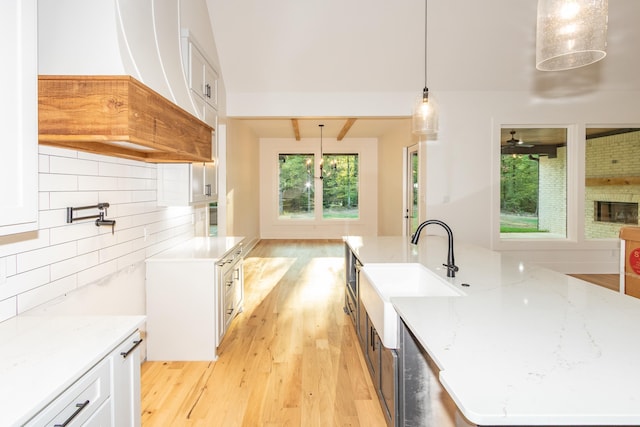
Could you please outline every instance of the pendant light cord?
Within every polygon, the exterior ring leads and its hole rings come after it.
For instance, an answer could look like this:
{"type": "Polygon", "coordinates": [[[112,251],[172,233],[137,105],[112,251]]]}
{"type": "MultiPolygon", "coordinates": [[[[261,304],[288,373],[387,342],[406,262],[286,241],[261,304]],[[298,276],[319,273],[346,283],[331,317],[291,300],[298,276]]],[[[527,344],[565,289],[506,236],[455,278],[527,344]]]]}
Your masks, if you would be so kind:
{"type": "Polygon", "coordinates": [[[425,72],[424,87],[426,90],[427,86],[427,33],[428,35],[427,29],[428,15],[427,11],[428,7],[428,0],[425,0],[425,23],[424,30],[425,28],[424,41],[424,68],[425,72]]]}

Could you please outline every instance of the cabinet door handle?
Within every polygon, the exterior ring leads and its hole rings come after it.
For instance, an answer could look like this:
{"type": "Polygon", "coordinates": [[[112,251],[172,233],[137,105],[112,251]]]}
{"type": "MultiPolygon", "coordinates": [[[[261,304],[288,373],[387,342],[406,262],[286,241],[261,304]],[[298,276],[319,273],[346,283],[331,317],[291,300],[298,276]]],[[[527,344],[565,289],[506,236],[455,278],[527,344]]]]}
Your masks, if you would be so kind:
{"type": "Polygon", "coordinates": [[[227,314],[230,315],[234,312],[234,311],[233,307],[232,309],[227,310],[227,314]]]}
{"type": "Polygon", "coordinates": [[[207,83],[205,86],[205,95],[207,98],[211,98],[211,85],[207,83]]]}
{"type": "Polygon", "coordinates": [[[128,350],[120,353],[120,354],[123,358],[127,358],[142,342],[144,340],[141,339],[133,341],[133,346],[128,350]]]}
{"type": "Polygon", "coordinates": [[[371,326],[370,328],[370,340],[371,346],[373,350],[374,351],[375,351],[374,330],[371,326]]]}
{"type": "Polygon", "coordinates": [[[205,196],[206,196],[210,197],[212,194],[212,188],[211,184],[206,184],[205,189],[205,196]]]}
{"type": "Polygon", "coordinates": [[[233,284],[234,283],[232,279],[231,281],[227,281],[226,284],[227,287],[231,287],[233,284]]]}
{"type": "Polygon", "coordinates": [[[78,403],[75,405],[77,409],[62,423],[60,424],[55,424],[54,427],[64,427],[68,425],[79,413],[89,405],[90,401],[86,399],[86,401],[82,403],[78,403]]]}

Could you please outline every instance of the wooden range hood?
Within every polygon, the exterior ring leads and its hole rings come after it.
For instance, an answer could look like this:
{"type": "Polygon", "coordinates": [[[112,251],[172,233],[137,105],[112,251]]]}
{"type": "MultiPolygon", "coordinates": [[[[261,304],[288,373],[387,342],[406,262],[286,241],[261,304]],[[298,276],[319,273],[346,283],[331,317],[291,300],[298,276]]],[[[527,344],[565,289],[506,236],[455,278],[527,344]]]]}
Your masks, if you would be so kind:
{"type": "Polygon", "coordinates": [[[213,128],[130,76],[58,76],[40,75],[39,79],[38,100],[39,143],[41,144],[154,163],[173,162],[211,162],[213,128]]]}

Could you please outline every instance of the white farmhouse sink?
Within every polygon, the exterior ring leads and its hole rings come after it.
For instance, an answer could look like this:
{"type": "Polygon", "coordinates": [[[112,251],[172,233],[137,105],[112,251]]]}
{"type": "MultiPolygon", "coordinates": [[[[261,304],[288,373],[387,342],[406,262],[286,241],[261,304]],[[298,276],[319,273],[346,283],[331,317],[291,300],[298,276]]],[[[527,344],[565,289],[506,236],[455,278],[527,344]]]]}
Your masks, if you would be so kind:
{"type": "Polygon", "coordinates": [[[366,264],[361,269],[359,285],[360,298],[366,309],[370,319],[377,331],[385,347],[398,348],[398,326],[399,318],[390,300],[393,297],[445,297],[464,296],[465,294],[421,264],[415,263],[385,263],[381,264],[366,264]]]}

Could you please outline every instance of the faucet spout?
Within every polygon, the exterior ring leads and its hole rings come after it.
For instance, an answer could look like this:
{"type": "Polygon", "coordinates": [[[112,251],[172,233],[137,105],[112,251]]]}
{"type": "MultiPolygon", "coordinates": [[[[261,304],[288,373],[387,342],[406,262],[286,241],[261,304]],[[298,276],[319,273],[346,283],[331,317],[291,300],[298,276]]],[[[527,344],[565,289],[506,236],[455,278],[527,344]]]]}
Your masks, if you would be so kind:
{"type": "Polygon", "coordinates": [[[442,221],[433,219],[434,220],[427,220],[421,223],[412,237],[411,242],[413,244],[417,244],[419,240],[420,234],[426,226],[431,224],[435,224],[439,225],[444,228],[447,233],[448,239],[448,251],[447,264],[443,264],[447,269],[447,277],[455,277],[455,273],[460,269],[455,265],[454,255],[453,236],[451,228],[447,224],[442,221]]]}

